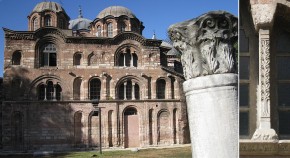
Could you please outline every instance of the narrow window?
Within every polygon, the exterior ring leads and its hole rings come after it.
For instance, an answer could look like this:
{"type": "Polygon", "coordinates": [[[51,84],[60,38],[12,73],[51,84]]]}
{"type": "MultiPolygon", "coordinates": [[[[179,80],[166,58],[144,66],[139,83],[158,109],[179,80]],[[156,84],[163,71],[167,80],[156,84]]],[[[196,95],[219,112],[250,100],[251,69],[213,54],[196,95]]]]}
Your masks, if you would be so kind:
{"type": "Polygon", "coordinates": [[[165,93],[166,83],[164,79],[160,79],[158,80],[157,81],[156,87],[157,99],[165,99],[165,93]]]}
{"type": "Polygon", "coordinates": [[[112,23],[108,23],[107,28],[107,37],[113,37],[113,28],[112,23]]]}
{"type": "Polygon", "coordinates": [[[61,86],[57,84],[55,88],[56,92],[56,98],[54,99],[58,100],[61,100],[61,94],[62,90],[61,86]]]}
{"type": "Polygon", "coordinates": [[[39,27],[39,25],[38,18],[34,18],[33,21],[33,29],[32,30],[34,31],[38,29],[39,27]]]}
{"type": "Polygon", "coordinates": [[[51,17],[52,16],[49,15],[45,16],[45,26],[51,26],[51,17]]]}
{"type": "Polygon", "coordinates": [[[47,100],[52,100],[53,99],[54,91],[53,83],[54,82],[50,81],[47,83],[46,92],[46,96],[47,100]]]}
{"type": "Polygon", "coordinates": [[[38,100],[44,100],[45,98],[45,85],[41,84],[43,85],[39,85],[38,88],[38,100]]]}
{"type": "Polygon", "coordinates": [[[129,79],[129,81],[127,81],[126,92],[126,96],[128,100],[131,100],[132,98],[132,83],[129,79]]]}
{"type": "Polygon", "coordinates": [[[20,65],[21,63],[21,52],[17,51],[13,53],[12,58],[12,65],[20,65]]]}
{"type": "Polygon", "coordinates": [[[82,54],[80,53],[75,53],[74,58],[73,64],[76,66],[79,65],[81,65],[82,54]]]}
{"type": "Polygon", "coordinates": [[[96,79],[92,79],[90,82],[90,87],[89,85],[90,89],[90,93],[89,91],[90,96],[90,100],[95,99],[100,99],[101,86],[101,82],[100,80],[95,78],[96,79]]]}
{"type": "Polygon", "coordinates": [[[98,26],[97,27],[97,32],[96,36],[99,37],[101,37],[101,30],[102,32],[101,27],[100,25],[98,26]]]}
{"type": "Polygon", "coordinates": [[[56,54],[57,52],[55,45],[51,43],[44,45],[44,48],[43,46],[40,52],[41,54],[41,66],[56,66],[57,64],[56,60],[57,60],[56,54]]]}
{"type": "Polygon", "coordinates": [[[138,66],[138,58],[136,54],[135,53],[132,55],[133,59],[133,66],[136,67],[138,66]]]}
{"type": "Polygon", "coordinates": [[[135,88],[134,86],[135,90],[134,88],[135,92],[134,90],[135,95],[135,99],[138,100],[140,99],[140,89],[138,84],[135,84],[135,88]]]}
{"type": "Polygon", "coordinates": [[[125,32],[126,30],[126,25],[123,21],[120,25],[120,32],[125,32]]]}

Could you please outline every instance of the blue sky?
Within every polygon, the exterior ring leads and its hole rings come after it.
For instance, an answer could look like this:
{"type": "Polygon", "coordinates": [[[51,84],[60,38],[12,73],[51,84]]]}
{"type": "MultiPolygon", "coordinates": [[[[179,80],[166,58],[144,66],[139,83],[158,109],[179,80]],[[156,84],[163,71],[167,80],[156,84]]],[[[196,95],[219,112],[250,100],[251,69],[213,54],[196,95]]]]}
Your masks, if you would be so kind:
{"type": "MultiPolygon", "coordinates": [[[[144,24],[145,28],[142,35],[147,38],[151,38],[155,30],[157,39],[166,39],[167,28],[172,24],[197,17],[202,14],[212,10],[224,10],[238,16],[238,0],[162,0],[54,0],[54,2],[60,3],[72,20],[73,19],[77,18],[79,5],[82,7],[84,17],[93,21],[100,11],[107,7],[114,5],[120,5],[129,8],[144,24]]],[[[8,28],[12,30],[23,31],[28,31],[28,21],[27,17],[31,12],[36,4],[45,0],[0,0],[0,27],[8,28]]],[[[0,31],[0,76],[3,76],[3,67],[4,45],[4,33],[2,29],[0,31]]]]}

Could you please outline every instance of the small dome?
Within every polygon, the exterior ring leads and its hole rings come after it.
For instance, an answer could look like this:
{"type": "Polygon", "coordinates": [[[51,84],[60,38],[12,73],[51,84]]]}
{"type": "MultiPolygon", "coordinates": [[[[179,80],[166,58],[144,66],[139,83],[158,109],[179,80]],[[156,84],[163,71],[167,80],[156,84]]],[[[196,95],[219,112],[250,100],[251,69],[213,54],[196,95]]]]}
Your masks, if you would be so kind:
{"type": "Polygon", "coordinates": [[[99,13],[97,17],[97,18],[101,19],[107,16],[119,17],[123,15],[127,16],[131,18],[136,18],[136,17],[128,8],[120,6],[111,6],[107,8],[106,8],[99,13]]]}
{"type": "Polygon", "coordinates": [[[61,6],[61,5],[55,2],[40,2],[42,3],[38,3],[34,8],[32,12],[41,12],[47,10],[48,10],[55,12],[65,12],[65,11],[61,6]]]}
{"type": "Polygon", "coordinates": [[[76,30],[82,30],[84,29],[89,30],[90,23],[92,22],[92,21],[88,19],[82,18],[79,17],[79,18],[72,20],[69,22],[69,29],[76,30]]]}

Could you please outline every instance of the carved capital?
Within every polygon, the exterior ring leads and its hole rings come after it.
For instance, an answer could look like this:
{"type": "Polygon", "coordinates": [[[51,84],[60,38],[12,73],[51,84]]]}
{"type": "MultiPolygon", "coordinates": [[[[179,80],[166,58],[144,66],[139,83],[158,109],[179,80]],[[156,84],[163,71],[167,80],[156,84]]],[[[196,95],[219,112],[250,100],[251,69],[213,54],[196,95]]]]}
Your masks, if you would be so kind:
{"type": "Polygon", "coordinates": [[[277,4],[273,3],[271,4],[255,4],[251,6],[251,11],[253,20],[255,27],[256,30],[259,30],[261,28],[265,28],[269,29],[273,26],[273,22],[275,11],[276,13],[276,8],[277,4]]]}
{"type": "Polygon", "coordinates": [[[236,50],[232,46],[237,42],[238,22],[237,18],[231,14],[223,11],[213,11],[202,15],[194,19],[175,24],[171,26],[168,31],[174,47],[182,53],[181,60],[183,67],[184,71],[184,75],[187,80],[196,77],[210,75],[214,74],[231,73],[236,73],[236,63],[235,54],[236,50]]]}

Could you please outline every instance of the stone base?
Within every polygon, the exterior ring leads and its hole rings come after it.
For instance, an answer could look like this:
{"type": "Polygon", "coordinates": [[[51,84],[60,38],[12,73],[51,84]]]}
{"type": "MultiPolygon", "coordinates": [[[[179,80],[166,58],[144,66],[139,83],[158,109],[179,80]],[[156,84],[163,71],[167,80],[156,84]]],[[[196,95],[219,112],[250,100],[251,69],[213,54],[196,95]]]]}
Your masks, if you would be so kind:
{"type": "Polygon", "coordinates": [[[269,141],[264,141],[244,140],[240,140],[240,157],[243,158],[276,158],[285,157],[289,158],[290,156],[290,141],[288,140],[273,141],[267,140],[269,141]]]}
{"type": "Polygon", "coordinates": [[[278,137],[274,129],[257,129],[254,134],[252,138],[252,140],[257,141],[278,141],[278,137]]]}
{"type": "Polygon", "coordinates": [[[238,157],[238,115],[237,82],[238,76],[235,74],[216,74],[212,75],[199,77],[185,81],[183,85],[187,103],[191,139],[192,151],[192,157],[201,158],[234,158],[238,157]]]}

